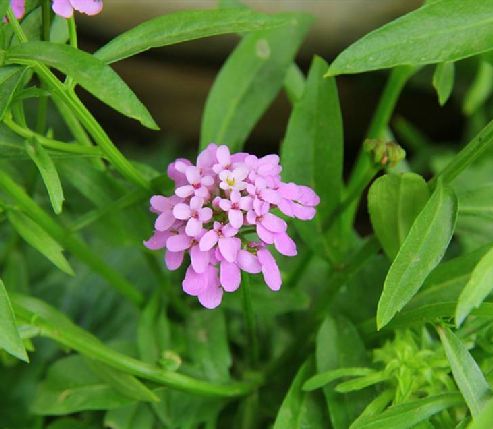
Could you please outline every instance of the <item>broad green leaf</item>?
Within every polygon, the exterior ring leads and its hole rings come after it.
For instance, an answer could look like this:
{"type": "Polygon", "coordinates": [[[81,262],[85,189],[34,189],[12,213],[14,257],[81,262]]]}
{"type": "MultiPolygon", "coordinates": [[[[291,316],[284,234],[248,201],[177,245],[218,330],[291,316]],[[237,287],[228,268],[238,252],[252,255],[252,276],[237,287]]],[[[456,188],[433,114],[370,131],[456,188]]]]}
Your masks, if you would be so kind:
{"type": "MultiPolygon", "coordinates": [[[[319,373],[348,367],[363,366],[368,363],[365,347],[355,328],[348,319],[327,317],[320,327],[316,339],[316,368],[319,373]]],[[[327,386],[323,389],[333,429],[346,429],[355,418],[360,414],[372,397],[371,390],[343,394],[335,392],[332,386],[327,386]]]]}
{"type": "Polygon", "coordinates": [[[3,18],[6,14],[7,8],[9,7],[10,3],[10,1],[8,0],[0,0],[0,18],[1,16],[3,18]]]}
{"type": "Polygon", "coordinates": [[[295,103],[289,122],[285,138],[281,148],[281,154],[283,169],[283,180],[287,182],[294,182],[312,187],[319,196],[321,200],[315,220],[309,223],[301,221],[295,225],[308,245],[318,254],[324,256],[328,253],[326,241],[323,233],[323,222],[340,203],[342,187],[343,149],[343,136],[342,121],[336,84],[334,79],[324,79],[323,74],[327,66],[326,62],[319,57],[315,57],[311,66],[303,94],[300,100],[295,103]]]}
{"type": "Polygon", "coordinates": [[[251,11],[247,9],[231,9],[213,10],[189,10],[172,13],[149,20],[119,35],[96,52],[95,56],[108,64],[131,56],[155,47],[160,47],[211,36],[232,33],[241,33],[258,30],[262,30],[283,25],[289,20],[280,14],[271,16],[251,11]]]}
{"type": "Polygon", "coordinates": [[[493,248],[482,258],[474,269],[468,282],[459,297],[455,315],[455,320],[458,327],[461,324],[473,308],[477,308],[485,299],[493,289],[493,248]]]}
{"type": "Polygon", "coordinates": [[[361,376],[370,374],[374,372],[374,370],[367,368],[362,367],[360,368],[341,368],[320,373],[313,376],[306,381],[303,386],[303,390],[308,391],[318,389],[333,381],[343,377],[350,377],[361,376]]]}
{"type": "Polygon", "coordinates": [[[408,234],[414,221],[429,199],[429,189],[424,179],[419,175],[412,173],[405,173],[400,175],[388,174],[377,179],[370,188],[368,195],[368,208],[373,229],[390,261],[394,259],[408,234]]]}
{"type": "Polygon", "coordinates": [[[67,274],[74,275],[73,269],[63,254],[63,247],[53,238],[39,225],[31,219],[19,211],[14,212],[8,212],[8,218],[13,227],[26,242],[40,252],[58,268],[67,274]]]}
{"type": "Polygon", "coordinates": [[[203,150],[211,142],[228,145],[233,153],[241,150],[247,138],[259,119],[277,95],[282,86],[287,71],[308,29],[311,19],[304,15],[287,14],[282,16],[287,20],[287,24],[278,28],[251,33],[243,38],[235,50],[228,58],[219,73],[208,96],[202,121],[200,146],[203,150]]]}
{"type": "Polygon", "coordinates": [[[492,424],[493,420],[493,399],[491,399],[485,403],[479,414],[476,415],[474,419],[467,427],[467,429],[491,429],[492,424]]]}
{"type": "Polygon", "coordinates": [[[6,52],[6,60],[11,63],[30,64],[36,61],[57,69],[71,78],[100,100],[124,115],[137,120],[147,127],[153,129],[158,129],[157,125],[146,108],[122,79],[108,65],[91,55],[70,46],[47,42],[28,42],[12,48],[6,52]]]}
{"type": "Polygon", "coordinates": [[[493,183],[488,183],[488,184],[477,186],[472,189],[457,194],[459,205],[459,214],[493,217],[493,183]]]}
{"type": "Polygon", "coordinates": [[[10,354],[26,362],[30,362],[22,340],[18,332],[16,324],[15,317],[6,289],[1,279],[0,280],[0,349],[3,349],[10,354]]]}
{"type": "Polygon", "coordinates": [[[462,395],[473,417],[477,416],[488,400],[492,398],[491,388],[488,383],[477,364],[463,343],[452,331],[445,327],[438,329],[439,335],[452,371],[453,376],[462,395]]]}
{"type": "Polygon", "coordinates": [[[232,358],[230,353],[224,316],[221,311],[212,311],[203,310],[194,312],[188,317],[187,332],[188,343],[191,356],[197,368],[202,372],[203,376],[210,380],[226,382],[230,379],[229,370],[232,363],[232,358]]]}
{"type": "Polygon", "coordinates": [[[84,422],[80,420],[72,418],[61,418],[55,420],[46,427],[46,429],[100,429],[99,427],[88,422],[84,422]]]}
{"type": "Polygon", "coordinates": [[[491,13],[493,9],[493,0],[440,0],[423,6],[373,31],[353,44],[339,55],[332,64],[327,73],[333,75],[362,72],[405,65],[419,65],[455,61],[493,49],[493,19],[491,13]]]}
{"type": "Polygon", "coordinates": [[[304,363],[296,375],[282,403],[274,423],[273,429],[296,429],[300,428],[321,429],[326,426],[322,422],[318,413],[314,410],[309,401],[310,393],[302,392],[302,386],[307,377],[313,370],[313,364],[310,360],[304,363]]]}
{"type": "Polygon", "coordinates": [[[64,200],[63,190],[55,164],[45,149],[41,146],[37,140],[34,139],[26,143],[26,151],[35,164],[39,171],[49,195],[50,201],[54,211],[57,214],[61,214],[64,200]]]}
{"type": "Polygon", "coordinates": [[[456,393],[446,393],[438,395],[432,396],[414,401],[408,402],[393,406],[387,409],[382,413],[378,415],[359,420],[349,427],[352,429],[409,429],[432,416],[446,409],[462,404],[462,398],[460,394],[456,393]]]}
{"type": "Polygon", "coordinates": [[[86,362],[93,373],[110,387],[119,393],[131,399],[147,402],[157,402],[158,398],[154,393],[135,377],[124,373],[97,361],[88,359],[86,362]]]}
{"type": "Polygon", "coordinates": [[[122,408],[111,410],[106,413],[104,420],[104,426],[113,429],[153,429],[155,418],[150,408],[144,404],[133,404],[122,408]]]}
{"type": "Polygon", "coordinates": [[[39,385],[38,390],[31,408],[32,412],[39,415],[62,415],[85,410],[105,410],[119,408],[134,401],[121,394],[109,386],[96,376],[85,363],[81,356],[71,356],[57,361],[49,369],[45,380],[39,385]]]}
{"type": "Polygon", "coordinates": [[[390,268],[384,283],[384,288],[378,305],[377,316],[377,325],[379,329],[386,325],[404,306],[415,294],[420,288],[428,275],[438,264],[442,258],[448,246],[453,234],[457,215],[457,201],[453,191],[439,183],[433,194],[415,220],[408,234],[390,268]]]}
{"type": "Polygon", "coordinates": [[[454,83],[455,66],[453,62],[442,62],[437,65],[433,77],[433,85],[436,91],[438,96],[439,104],[443,106],[447,101],[451,95],[454,83]]]}
{"type": "Polygon", "coordinates": [[[493,89],[493,65],[486,61],[481,61],[478,68],[476,76],[464,97],[463,106],[463,110],[466,115],[470,115],[472,114],[487,101],[493,89]]]}
{"type": "Polygon", "coordinates": [[[16,70],[16,72],[7,79],[0,84],[0,120],[1,122],[10,106],[13,97],[16,91],[19,87],[23,81],[25,74],[26,70],[25,68],[21,68],[16,70]]]}

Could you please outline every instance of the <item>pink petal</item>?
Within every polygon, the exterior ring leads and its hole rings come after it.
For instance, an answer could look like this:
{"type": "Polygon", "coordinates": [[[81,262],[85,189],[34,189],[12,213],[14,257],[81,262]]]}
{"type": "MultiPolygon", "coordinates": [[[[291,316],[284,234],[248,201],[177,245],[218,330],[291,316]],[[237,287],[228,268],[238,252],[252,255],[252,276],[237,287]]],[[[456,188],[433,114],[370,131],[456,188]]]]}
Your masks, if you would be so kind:
{"type": "Polygon", "coordinates": [[[307,186],[301,185],[303,186],[299,186],[300,194],[299,198],[298,196],[298,201],[304,205],[309,206],[315,206],[319,204],[320,202],[320,197],[315,193],[313,189],[307,186]]]}
{"type": "Polygon", "coordinates": [[[293,256],[297,255],[297,248],[295,242],[285,233],[279,233],[274,235],[274,245],[277,250],[282,254],[286,256],[293,256]]]}
{"type": "Polygon", "coordinates": [[[203,207],[205,208],[200,209],[198,213],[198,217],[200,221],[204,223],[209,221],[212,217],[213,213],[212,209],[208,207],[203,207]]]}
{"type": "Polygon", "coordinates": [[[244,271],[252,274],[256,274],[261,272],[261,266],[259,262],[257,257],[251,253],[245,250],[239,250],[237,258],[237,262],[240,268],[244,271]]]}
{"type": "Polygon", "coordinates": [[[277,205],[281,199],[280,194],[276,191],[272,189],[263,189],[260,194],[262,199],[272,204],[273,204],[277,205]]]}
{"type": "Polygon", "coordinates": [[[167,231],[165,232],[155,231],[153,235],[148,239],[150,240],[144,241],[145,248],[146,247],[151,250],[157,250],[166,247],[166,243],[168,238],[171,234],[167,231]]]}
{"type": "Polygon", "coordinates": [[[182,198],[185,198],[191,195],[193,195],[195,190],[194,190],[193,186],[189,185],[184,185],[186,186],[181,186],[176,189],[175,192],[176,195],[182,198]]]}
{"type": "Polygon", "coordinates": [[[236,258],[241,246],[241,242],[238,238],[232,237],[220,237],[219,240],[218,245],[221,255],[229,262],[235,262],[236,258]]]}
{"type": "Polygon", "coordinates": [[[24,16],[25,12],[25,0],[11,0],[11,6],[14,14],[17,19],[21,19],[24,16]]]}
{"type": "Polygon", "coordinates": [[[248,211],[246,217],[247,223],[251,225],[256,224],[257,220],[257,216],[255,212],[253,210],[249,210],[251,211],[248,211]]]}
{"type": "Polygon", "coordinates": [[[221,199],[219,202],[219,207],[224,211],[229,211],[231,207],[231,201],[230,201],[226,199],[221,199]]]}
{"type": "Polygon", "coordinates": [[[185,220],[189,219],[192,213],[192,211],[188,205],[184,203],[180,203],[174,206],[172,213],[173,215],[176,219],[185,220]]]}
{"type": "Polygon", "coordinates": [[[202,198],[195,196],[190,199],[190,203],[189,205],[191,209],[195,211],[199,209],[203,206],[204,202],[203,198],[202,198]]]}
{"type": "Polygon", "coordinates": [[[168,269],[172,271],[178,269],[181,265],[183,261],[184,257],[184,252],[182,251],[176,252],[166,251],[165,258],[165,263],[168,269]]]}
{"type": "Polygon", "coordinates": [[[207,272],[207,284],[205,289],[198,296],[199,302],[205,307],[209,309],[216,308],[221,303],[223,294],[223,290],[220,286],[216,268],[210,266],[207,272]]]}
{"type": "Polygon", "coordinates": [[[253,201],[251,197],[241,197],[239,204],[240,209],[247,211],[251,210],[252,208],[253,201]]]}
{"type": "Polygon", "coordinates": [[[228,292],[233,292],[239,288],[241,281],[241,277],[240,270],[236,264],[225,261],[220,262],[220,282],[224,290],[228,292]]]}
{"type": "Polygon", "coordinates": [[[188,182],[193,185],[194,184],[199,184],[200,182],[201,177],[199,169],[195,166],[190,166],[186,168],[185,172],[188,182]]]}
{"type": "Polygon", "coordinates": [[[217,148],[216,155],[218,161],[221,165],[226,166],[230,164],[230,152],[228,147],[224,145],[222,145],[217,148]]]}
{"type": "Polygon", "coordinates": [[[203,186],[207,186],[209,187],[213,185],[214,184],[214,180],[213,177],[209,176],[206,176],[201,179],[201,183],[203,186]]]}
{"type": "Polygon", "coordinates": [[[237,191],[232,191],[230,195],[230,198],[231,202],[236,203],[238,203],[239,202],[241,198],[241,194],[237,191]]]}
{"type": "Polygon", "coordinates": [[[193,268],[195,272],[200,273],[205,272],[209,264],[210,256],[209,251],[204,252],[200,250],[199,245],[191,246],[190,252],[191,262],[193,268]]]}
{"type": "Polygon", "coordinates": [[[274,234],[270,231],[261,225],[263,224],[257,224],[256,230],[257,234],[262,241],[268,244],[272,244],[274,241],[274,234]]]}
{"type": "Polygon", "coordinates": [[[190,294],[188,295],[196,296],[204,292],[207,287],[207,280],[208,276],[207,272],[205,273],[197,273],[193,270],[192,266],[189,266],[186,272],[185,277],[182,283],[182,287],[185,293],[190,294]]]}
{"type": "Polygon", "coordinates": [[[170,209],[170,204],[168,198],[161,195],[153,195],[150,200],[150,204],[152,209],[158,212],[161,212],[166,211],[170,209]]]}
{"type": "Polygon", "coordinates": [[[203,186],[202,186],[195,190],[195,194],[196,196],[201,198],[204,199],[208,198],[209,194],[209,192],[207,188],[203,186]]]}
{"type": "Polygon", "coordinates": [[[200,250],[205,251],[207,251],[213,248],[218,241],[218,235],[216,231],[214,230],[210,230],[204,234],[200,240],[199,244],[200,250]]]}
{"type": "Polygon", "coordinates": [[[240,182],[244,180],[248,176],[249,172],[249,170],[245,167],[239,167],[234,169],[233,174],[234,177],[236,182],[240,182]]]}
{"type": "Polygon", "coordinates": [[[312,207],[306,207],[296,203],[293,203],[293,208],[294,216],[299,219],[304,220],[310,220],[314,218],[316,213],[316,210],[312,207]]]}
{"type": "Polygon", "coordinates": [[[172,235],[172,236],[168,238],[166,245],[167,249],[173,252],[177,252],[185,250],[189,248],[192,240],[191,238],[183,234],[178,234],[176,235],[172,235]]]}
{"type": "Polygon", "coordinates": [[[201,221],[193,217],[191,217],[188,221],[186,225],[185,232],[189,237],[195,237],[201,233],[202,229],[202,225],[203,225],[201,221]]]}
{"type": "Polygon", "coordinates": [[[271,253],[266,249],[260,249],[257,253],[258,259],[262,267],[262,272],[266,283],[272,291],[276,291],[280,289],[282,281],[279,269],[275,260],[271,253]]]}
{"type": "Polygon", "coordinates": [[[206,149],[205,149],[198,155],[197,160],[197,166],[204,169],[209,168],[213,167],[212,166],[216,161],[216,157],[217,145],[213,143],[212,143],[208,145],[206,149]]]}
{"type": "Polygon", "coordinates": [[[278,207],[283,214],[290,217],[294,217],[294,205],[290,200],[282,198],[278,203],[278,207]]]}
{"type": "Polygon", "coordinates": [[[286,231],[287,227],[287,225],[285,221],[277,216],[271,213],[266,213],[263,217],[262,222],[261,222],[264,227],[270,231],[275,233],[284,232],[286,231]]]}
{"type": "Polygon", "coordinates": [[[69,18],[73,16],[73,8],[70,1],[68,0],[53,0],[52,8],[55,13],[60,16],[65,18],[69,18]]]}
{"type": "Polygon", "coordinates": [[[300,193],[299,186],[293,183],[281,183],[278,190],[281,196],[289,200],[296,200],[300,193]]]}
{"type": "Polygon", "coordinates": [[[226,225],[222,227],[222,233],[224,237],[233,237],[238,233],[238,229],[235,228],[228,224],[226,224],[226,225]]]}
{"type": "Polygon", "coordinates": [[[175,218],[170,211],[168,211],[160,214],[157,218],[154,225],[155,229],[159,231],[165,231],[169,229],[175,222],[176,220],[175,218]]]}
{"type": "Polygon", "coordinates": [[[71,4],[72,4],[73,8],[79,11],[88,15],[95,15],[101,12],[103,5],[103,0],[70,0],[71,4]]]}
{"type": "Polygon", "coordinates": [[[240,210],[231,209],[228,213],[228,219],[230,223],[234,228],[239,229],[243,224],[243,214],[240,210]]]}

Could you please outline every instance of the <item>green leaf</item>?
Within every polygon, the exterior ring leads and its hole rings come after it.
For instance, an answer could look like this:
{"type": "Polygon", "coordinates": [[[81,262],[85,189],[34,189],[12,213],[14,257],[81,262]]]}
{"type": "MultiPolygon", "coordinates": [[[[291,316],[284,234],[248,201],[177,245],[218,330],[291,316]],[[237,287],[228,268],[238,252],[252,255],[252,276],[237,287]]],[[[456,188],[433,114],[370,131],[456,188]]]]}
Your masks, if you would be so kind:
{"type": "Polygon", "coordinates": [[[201,38],[230,33],[240,33],[258,30],[263,30],[285,24],[289,20],[281,15],[270,16],[265,14],[254,12],[247,9],[231,9],[213,10],[191,10],[175,12],[149,20],[119,35],[97,51],[94,56],[107,63],[115,62],[155,47],[161,47],[201,38]]]}
{"type": "Polygon", "coordinates": [[[491,429],[491,425],[493,421],[493,399],[491,399],[485,403],[479,414],[476,415],[474,419],[467,427],[467,429],[491,429]]]}
{"type": "Polygon", "coordinates": [[[463,343],[452,331],[445,327],[438,329],[439,335],[452,371],[453,376],[462,395],[473,417],[477,416],[486,403],[492,396],[490,387],[479,367],[463,343]]]}
{"type": "Polygon", "coordinates": [[[232,152],[240,151],[250,133],[259,119],[277,95],[282,86],[287,71],[308,29],[311,19],[304,15],[285,14],[281,16],[288,20],[288,24],[279,28],[252,33],[244,37],[233,53],[228,58],[217,77],[207,99],[201,127],[201,142],[200,146],[203,150],[211,142],[228,145],[232,152]]]}
{"type": "Polygon", "coordinates": [[[26,68],[18,68],[11,76],[0,84],[0,121],[2,121],[5,115],[9,108],[14,95],[16,91],[19,87],[23,81],[26,72],[26,68]]]}
{"type": "Polygon", "coordinates": [[[155,419],[153,414],[149,407],[142,404],[133,404],[122,408],[111,410],[106,413],[104,420],[104,426],[113,429],[153,429],[155,419]]]}
{"type": "Polygon", "coordinates": [[[463,106],[463,110],[466,115],[471,115],[487,101],[493,89],[493,65],[486,61],[481,61],[479,65],[477,73],[472,83],[464,97],[463,106]]]}
{"type": "Polygon", "coordinates": [[[328,74],[333,75],[362,72],[405,65],[417,65],[456,61],[468,57],[493,49],[493,20],[491,12],[493,8],[493,0],[441,0],[426,5],[399,18],[373,31],[350,46],[337,57],[329,69],[328,74]]]}
{"type": "Polygon", "coordinates": [[[424,179],[419,175],[412,173],[405,173],[400,175],[388,174],[377,179],[371,186],[368,195],[368,208],[373,229],[390,261],[394,259],[408,234],[414,221],[427,202],[430,192],[424,179]]]}
{"type": "Polygon", "coordinates": [[[106,384],[93,373],[80,356],[71,356],[59,360],[50,367],[45,380],[40,384],[34,401],[31,407],[32,412],[39,415],[62,415],[87,410],[104,410],[122,407],[134,401],[121,394],[106,384]]]}
{"type": "Polygon", "coordinates": [[[19,211],[14,212],[8,212],[7,216],[9,221],[22,238],[30,245],[41,253],[59,269],[69,275],[74,275],[74,271],[63,254],[63,247],[53,238],[37,223],[19,211]]]}
{"type": "Polygon", "coordinates": [[[60,214],[62,210],[64,199],[63,189],[60,180],[55,164],[44,148],[41,146],[37,140],[34,139],[30,141],[26,141],[26,151],[35,164],[39,171],[48,192],[51,204],[55,213],[60,214]]]}
{"type": "Polygon", "coordinates": [[[388,376],[382,371],[380,372],[375,372],[343,382],[339,384],[335,387],[335,391],[342,393],[346,393],[361,390],[365,388],[382,382],[388,379],[388,376]]]}
{"type": "Polygon", "coordinates": [[[456,393],[445,393],[425,398],[396,405],[387,409],[381,414],[363,419],[350,426],[350,429],[406,429],[410,428],[443,410],[462,404],[462,399],[460,394],[456,393]]]}
{"type": "Polygon", "coordinates": [[[493,184],[489,183],[488,184],[476,186],[474,188],[457,194],[459,205],[459,215],[473,215],[478,216],[493,217],[493,184]]]}
{"type": "Polygon", "coordinates": [[[319,57],[315,57],[311,65],[304,92],[300,100],[295,103],[289,122],[285,138],[281,148],[281,154],[283,169],[283,180],[287,182],[294,182],[312,187],[319,196],[321,200],[315,220],[309,223],[305,222],[296,223],[296,227],[309,246],[318,254],[326,257],[329,252],[323,232],[323,221],[330,215],[340,202],[342,190],[343,148],[343,136],[342,121],[336,84],[334,79],[324,79],[323,74],[327,67],[327,63],[319,57]]]}
{"type": "Polygon", "coordinates": [[[6,60],[11,63],[15,63],[32,65],[36,61],[59,70],[74,80],[97,98],[124,115],[137,120],[143,125],[152,129],[158,129],[157,125],[146,108],[122,79],[110,67],[100,60],[89,54],[70,46],[47,42],[28,42],[14,47],[6,52],[6,60]]]}
{"type": "Polygon", "coordinates": [[[457,201],[453,191],[439,183],[436,189],[421,212],[417,217],[390,268],[384,283],[384,288],[378,305],[377,316],[377,325],[379,329],[386,325],[404,306],[414,295],[419,289],[430,272],[438,265],[444,254],[453,235],[457,214],[457,201]]]}
{"type": "Polygon", "coordinates": [[[283,401],[276,418],[273,429],[294,429],[305,428],[316,429],[325,427],[321,422],[319,417],[310,405],[309,398],[310,393],[302,392],[302,386],[307,377],[313,370],[313,364],[310,360],[304,363],[296,375],[290,387],[288,392],[283,401]]]}
{"type": "MultiPolygon", "coordinates": [[[[348,319],[327,317],[320,327],[316,339],[316,362],[317,372],[324,372],[348,367],[363,366],[368,363],[365,347],[355,328],[348,319]]],[[[332,386],[327,386],[323,389],[333,429],[347,429],[350,424],[361,412],[372,397],[372,391],[368,390],[344,394],[335,392],[332,386]]]]}
{"type": "Polygon", "coordinates": [[[486,253],[474,269],[468,282],[459,297],[456,310],[455,317],[456,325],[459,326],[464,320],[473,308],[477,308],[485,299],[493,289],[493,248],[487,253],[486,253]]]}
{"type": "Polygon", "coordinates": [[[320,388],[333,381],[343,377],[350,377],[361,376],[370,374],[374,372],[372,369],[363,367],[357,367],[355,368],[342,368],[331,370],[321,373],[315,375],[307,380],[303,386],[303,390],[307,391],[311,391],[320,388]]]}
{"type": "Polygon", "coordinates": [[[8,0],[0,0],[0,17],[4,17],[8,8],[10,5],[10,1],[8,0]]]}
{"type": "Polygon", "coordinates": [[[455,66],[453,62],[442,62],[437,65],[433,77],[433,85],[436,90],[438,96],[439,104],[443,106],[447,101],[451,95],[454,83],[455,66]]]}
{"type": "Polygon", "coordinates": [[[389,405],[394,398],[395,395],[393,389],[387,389],[382,392],[372,400],[358,417],[357,419],[353,421],[352,426],[356,426],[360,424],[365,420],[371,417],[376,416],[382,413],[385,408],[389,405]]]}
{"type": "Polygon", "coordinates": [[[196,367],[200,369],[204,377],[211,380],[224,382],[230,380],[229,370],[232,363],[232,358],[230,353],[224,316],[221,311],[214,311],[201,310],[192,313],[188,318],[187,331],[187,336],[190,353],[196,367]]]}
{"type": "Polygon", "coordinates": [[[29,362],[29,360],[22,340],[18,332],[16,324],[15,317],[6,289],[1,279],[0,280],[0,349],[3,349],[10,354],[25,362],[29,362]]]}

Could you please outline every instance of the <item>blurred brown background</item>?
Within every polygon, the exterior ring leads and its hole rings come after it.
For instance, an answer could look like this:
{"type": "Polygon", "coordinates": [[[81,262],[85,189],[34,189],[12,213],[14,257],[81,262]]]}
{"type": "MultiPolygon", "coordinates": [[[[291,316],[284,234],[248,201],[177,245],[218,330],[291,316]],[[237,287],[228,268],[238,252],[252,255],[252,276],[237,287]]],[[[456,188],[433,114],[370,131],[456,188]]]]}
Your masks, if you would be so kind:
{"type": "MultiPolygon", "coordinates": [[[[170,138],[190,148],[197,144],[202,112],[207,94],[220,67],[239,39],[234,36],[220,36],[153,50],[113,65],[148,107],[161,128],[160,133],[150,132],[127,120],[93,100],[88,101],[98,117],[109,129],[110,133],[119,144],[157,145],[170,138]]],[[[267,12],[290,11],[303,11],[315,16],[314,24],[298,56],[298,64],[305,72],[313,55],[317,54],[329,61],[352,42],[373,29],[419,6],[422,0],[270,0],[270,1],[244,1],[254,9],[267,12]]],[[[78,16],[82,47],[92,52],[119,33],[147,19],[177,10],[216,7],[217,2],[208,0],[193,1],[139,0],[105,0],[104,12],[96,17],[78,16]]],[[[369,74],[339,77],[338,82],[344,119],[348,160],[351,160],[365,133],[368,122],[384,83],[387,72],[378,72],[369,74]]],[[[430,87],[406,89],[396,111],[423,129],[435,140],[449,140],[460,132],[460,117],[457,106],[451,101],[443,108],[439,107],[434,94],[430,87]]],[[[284,134],[291,107],[283,93],[278,98],[255,129],[248,142],[248,147],[255,152],[275,151],[284,134]]]]}

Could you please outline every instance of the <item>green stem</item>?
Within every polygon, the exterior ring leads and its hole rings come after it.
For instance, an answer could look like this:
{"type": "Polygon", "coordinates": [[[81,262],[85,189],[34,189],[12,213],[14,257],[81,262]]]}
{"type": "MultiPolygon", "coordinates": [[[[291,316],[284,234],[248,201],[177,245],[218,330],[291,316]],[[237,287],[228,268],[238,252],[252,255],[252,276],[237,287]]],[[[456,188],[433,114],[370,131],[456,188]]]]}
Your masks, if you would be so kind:
{"type": "MultiPolygon", "coordinates": [[[[67,20],[68,25],[69,37],[69,43],[72,47],[77,49],[78,47],[78,43],[77,30],[76,25],[75,16],[73,16],[67,20]]],[[[73,90],[76,84],[72,77],[68,76],[67,76],[65,80],[65,85],[69,90],[73,90]]]]}
{"type": "Polygon", "coordinates": [[[96,147],[81,145],[73,143],[67,143],[48,138],[16,123],[10,117],[5,117],[4,120],[5,125],[20,136],[27,139],[34,138],[44,147],[62,152],[92,156],[102,157],[103,155],[100,149],[96,147]]]}
{"type": "MultiPolygon", "coordinates": [[[[41,134],[45,133],[47,119],[48,97],[46,96],[40,96],[38,99],[38,108],[36,126],[36,131],[41,134]]],[[[42,0],[42,40],[49,41],[50,35],[51,13],[50,2],[47,0],[42,0]]]]}
{"type": "Polygon", "coordinates": [[[256,320],[252,304],[251,291],[251,285],[249,275],[243,272],[241,289],[242,293],[242,304],[248,340],[249,357],[252,367],[256,366],[258,362],[259,352],[258,344],[256,320]]]}
{"type": "Polygon", "coordinates": [[[21,43],[24,43],[28,41],[27,37],[24,32],[13,12],[11,7],[10,6],[7,10],[7,19],[18,39],[21,43]]]}

